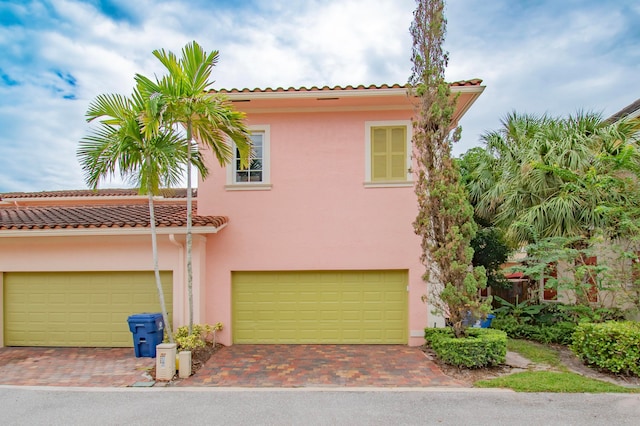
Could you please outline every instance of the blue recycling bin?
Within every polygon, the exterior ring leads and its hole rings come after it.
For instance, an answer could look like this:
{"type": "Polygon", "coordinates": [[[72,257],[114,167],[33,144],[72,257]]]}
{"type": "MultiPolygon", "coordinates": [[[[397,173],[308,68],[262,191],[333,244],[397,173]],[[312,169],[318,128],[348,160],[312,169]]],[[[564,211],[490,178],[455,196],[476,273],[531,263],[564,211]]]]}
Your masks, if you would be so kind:
{"type": "Polygon", "coordinates": [[[492,321],[495,317],[495,315],[491,314],[489,314],[486,319],[481,321],[480,327],[483,328],[489,328],[491,325],[492,321]]]}
{"type": "Polygon", "coordinates": [[[492,321],[495,317],[495,314],[488,314],[485,320],[474,317],[469,310],[466,315],[462,320],[462,324],[467,327],[482,328],[490,328],[492,321]]]}
{"type": "Polygon", "coordinates": [[[156,358],[156,345],[162,343],[164,336],[164,321],[161,313],[142,313],[132,315],[128,317],[129,328],[133,335],[133,341],[136,357],[147,357],[156,358]]]}

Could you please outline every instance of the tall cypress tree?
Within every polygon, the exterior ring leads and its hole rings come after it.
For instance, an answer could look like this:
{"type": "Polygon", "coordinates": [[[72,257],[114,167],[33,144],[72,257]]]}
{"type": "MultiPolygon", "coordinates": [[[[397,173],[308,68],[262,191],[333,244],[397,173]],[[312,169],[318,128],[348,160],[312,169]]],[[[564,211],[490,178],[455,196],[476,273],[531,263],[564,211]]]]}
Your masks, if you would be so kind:
{"type": "Polygon", "coordinates": [[[470,204],[458,170],[451,154],[452,144],[460,139],[460,128],[452,129],[452,118],[455,110],[456,98],[451,96],[450,85],[443,79],[449,56],[442,47],[446,30],[446,20],[444,14],[444,0],[416,0],[417,6],[410,29],[413,39],[412,60],[413,66],[409,84],[418,100],[413,135],[414,154],[417,164],[415,190],[420,210],[414,224],[415,231],[422,239],[422,261],[427,268],[423,278],[429,285],[430,290],[427,298],[437,313],[445,315],[451,323],[456,337],[463,337],[465,333],[464,319],[469,315],[482,316],[490,311],[490,301],[481,302],[478,289],[486,287],[486,275],[483,267],[472,268],[473,249],[469,245],[476,232],[476,225],[473,219],[473,209],[470,204]]]}

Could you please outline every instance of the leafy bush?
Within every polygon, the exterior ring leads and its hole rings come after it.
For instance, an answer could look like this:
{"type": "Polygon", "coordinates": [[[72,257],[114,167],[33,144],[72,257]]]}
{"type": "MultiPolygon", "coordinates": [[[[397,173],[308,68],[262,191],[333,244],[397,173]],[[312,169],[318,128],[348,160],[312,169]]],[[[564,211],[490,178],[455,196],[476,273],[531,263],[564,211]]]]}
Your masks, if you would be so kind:
{"type": "Polygon", "coordinates": [[[491,328],[504,331],[509,337],[513,338],[528,339],[530,333],[526,331],[526,325],[521,323],[517,318],[511,316],[499,315],[495,318],[494,318],[491,324],[491,328]]]}
{"type": "Polygon", "coordinates": [[[567,321],[572,321],[576,323],[586,322],[597,323],[608,321],[618,321],[624,319],[624,311],[618,308],[593,308],[588,306],[578,305],[565,305],[559,304],[558,308],[559,310],[567,321]]]}
{"type": "Polygon", "coordinates": [[[601,324],[585,323],[578,325],[573,335],[572,351],[587,364],[599,367],[615,373],[633,374],[640,377],[640,323],[628,321],[620,322],[609,321],[601,324]]]}
{"type": "Polygon", "coordinates": [[[427,328],[425,331],[425,338],[438,357],[444,362],[458,367],[477,368],[501,364],[505,361],[507,336],[503,331],[497,330],[477,328],[467,328],[467,337],[463,338],[455,338],[453,332],[450,328],[440,329],[435,329],[427,328]]]}
{"type": "Polygon", "coordinates": [[[494,311],[497,315],[492,324],[492,328],[505,331],[510,338],[534,340],[543,343],[557,343],[567,345],[571,343],[572,336],[577,324],[585,322],[601,322],[609,320],[620,320],[625,316],[621,310],[613,308],[595,308],[579,305],[567,305],[560,303],[546,303],[538,305],[531,304],[527,301],[513,304],[506,301],[499,300],[504,305],[494,311]]]}
{"type": "Polygon", "coordinates": [[[454,335],[453,331],[449,326],[444,328],[425,328],[425,338],[426,344],[430,346],[434,339],[436,339],[441,336],[453,337],[454,335]]]}
{"type": "Polygon", "coordinates": [[[529,300],[525,300],[521,302],[516,301],[514,304],[498,296],[493,297],[502,305],[498,308],[494,309],[494,313],[499,314],[509,315],[523,322],[527,322],[531,321],[533,317],[539,314],[545,306],[538,304],[534,304],[529,300]]]}
{"type": "Polygon", "coordinates": [[[222,323],[218,322],[216,325],[202,324],[194,324],[191,336],[188,330],[188,326],[179,327],[175,333],[174,338],[177,345],[177,351],[192,351],[196,349],[205,347],[207,342],[212,342],[215,346],[215,333],[222,329],[222,323]]]}
{"type": "Polygon", "coordinates": [[[536,341],[547,344],[550,343],[557,343],[567,345],[572,342],[572,336],[577,324],[572,322],[564,321],[549,325],[530,326],[532,330],[529,338],[536,341]]]}

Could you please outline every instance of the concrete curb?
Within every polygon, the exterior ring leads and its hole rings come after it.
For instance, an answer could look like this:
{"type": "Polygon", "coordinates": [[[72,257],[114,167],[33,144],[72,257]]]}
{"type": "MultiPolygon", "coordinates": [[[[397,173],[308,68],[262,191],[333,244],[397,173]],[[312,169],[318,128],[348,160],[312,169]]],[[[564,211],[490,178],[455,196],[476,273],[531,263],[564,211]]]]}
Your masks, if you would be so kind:
{"type": "Polygon", "coordinates": [[[445,387],[300,387],[292,388],[270,387],[172,387],[174,386],[145,388],[133,387],[76,387],[40,386],[0,385],[0,389],[19,389],[39,391],[59,391],[82,392],[399,392],[421,392],[432,393],[436,392],[447,393],[514,393],[511,389],[485,388],[445,387]]]}

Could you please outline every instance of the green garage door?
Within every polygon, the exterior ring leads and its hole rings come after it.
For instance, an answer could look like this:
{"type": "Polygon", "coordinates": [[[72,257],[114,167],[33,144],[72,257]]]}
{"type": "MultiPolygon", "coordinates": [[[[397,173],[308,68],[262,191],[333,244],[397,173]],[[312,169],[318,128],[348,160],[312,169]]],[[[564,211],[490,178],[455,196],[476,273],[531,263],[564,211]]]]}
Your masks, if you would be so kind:
{"type": "MultiPolygon", "coordinates": [[[[100,347],[131,347],[133,343],[126,319],[130,314],[161,311],[158,299],[153,272],[128,272],[72,272],[4,273],[4,342],[6,346],[77,346],[100,347]]],[[[168,310],[172,311],[172,272],[162,272],[161,276],[168,310]]]]}
{"type": "Polygon", "coordinates": [[[407,289],[408,279],[406,271],[305,271],[301,272],[234,272],[232,276],[233,342],[261,344],[277,343],[407,344],[408,340],[407,333],[407,289]]]}

